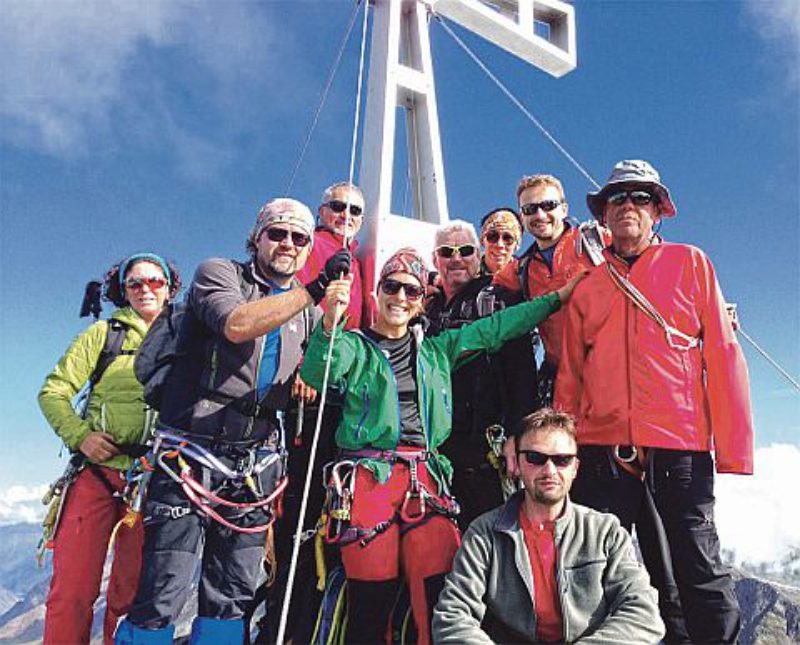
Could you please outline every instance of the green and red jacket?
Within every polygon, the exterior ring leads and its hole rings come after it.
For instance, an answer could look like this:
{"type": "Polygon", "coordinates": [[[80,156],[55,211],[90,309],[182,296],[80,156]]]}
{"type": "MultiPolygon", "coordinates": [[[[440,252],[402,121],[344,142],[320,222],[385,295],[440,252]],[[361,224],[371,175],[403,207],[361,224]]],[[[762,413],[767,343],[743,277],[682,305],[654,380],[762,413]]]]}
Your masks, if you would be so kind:
{"type": "MultiPolygon", "coordinates": [[[[437,449],[450,436],[452,411],[451,388],[451,371],[467,361],[474,353],[482,351],[496,352],[507,341],[526,333],[560,308],[560,297],[554,293],[509,308],[457,329],[448,330],[435,337],[425,337],[417,326],[413,328],[416,345],[418,406],[428,449],[436,458],[429,466],[432,474],[440,484],[451,479],[452,467],[446,457],[438,454],[437,449]]],[[[396,380],[388,360],[375,343],[358,331],[337,330],[334,341],[329,383],[341,386],[346,392],[342,407],[342,414],[335,438],[339,449],[356,450],[367,448],[392,451],[397,448],[401,426],[396,380]]],[[[330,337],[319,323],[310,339],[300,377],[313,388],[321,389],[330,337]]],[[[363,460],[381,483],[387,481],[392,467],[386,462],[363,460]]]]}

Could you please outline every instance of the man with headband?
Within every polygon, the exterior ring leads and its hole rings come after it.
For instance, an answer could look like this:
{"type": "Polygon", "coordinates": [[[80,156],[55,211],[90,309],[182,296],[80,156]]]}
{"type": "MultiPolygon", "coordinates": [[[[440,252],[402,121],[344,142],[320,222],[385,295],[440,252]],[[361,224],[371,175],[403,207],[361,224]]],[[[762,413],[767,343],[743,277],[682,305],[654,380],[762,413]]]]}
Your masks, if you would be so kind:
{"type": "Polygon", "coordinates": [[[180,348],[164,387],[155,445],[170,447],[154,455],[156,464],[144,512],[146,538],[141,578],[136,600],[117,634],[117,643],[172,643],[175,620],[189,592],[199,550],[202,554],[198,614],[192,626],[192,643],[242,642],[245,632],[243,616],[253,597],[264,549],[266,527],[275,519],[274,492],[284,476],[282,415],[288,405],[304,342],[319,314],[316,308],[330,280],[348,272],[351,259],[346,249],[333,255],[315,278],[304,285],[295,277],[311,251],[314,220],[309,208],[294,199],[282,198],[271,201],[261,209],[246,244],[251,259],[244,263],[214,258],[200,264],[188,293],[178,344],[180,348]]]}
{"type": "MultiPolygon", "coordinates": [[[[503,441],[499,429],[511,426],[534,409],[536,372],[528,335],[510,340],[497,353],[479,352],[472,360],[461,365],[452,374],[453,402],[452,408],[453,432],[441,449],[454,464],[453,491],[461,506],[460,525],[464,530],[475,517],[501,504],[503,499],[498,472],[499,462],[491,462],[486,458],[491,446],[487,442],[487,429],[493,426],[497,442],[503,441]]],[[[437,334],[449,329],[455,329],[504,309],[512,295],[491,285],[492,275],[480,272],[477,238],[472,224],[459,220],[453,220],[436,230],[434,264],[441,278],[442,289],[426,302],[426,313],[429,323],[428,334],[437,334]]],[[[514,211],[501,209],[489,213],[484,219],[483,233],[513,231],[514,211]]],[[[500,245],[505,251],[514,247],[500,239],[500,245]]]]}

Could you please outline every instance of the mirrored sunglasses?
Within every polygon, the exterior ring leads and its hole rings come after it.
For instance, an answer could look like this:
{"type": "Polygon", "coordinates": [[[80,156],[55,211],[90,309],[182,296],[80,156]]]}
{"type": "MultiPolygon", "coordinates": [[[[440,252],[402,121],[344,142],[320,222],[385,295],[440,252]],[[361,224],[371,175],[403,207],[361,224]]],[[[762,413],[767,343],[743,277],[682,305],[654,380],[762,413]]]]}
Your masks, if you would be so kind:
{"type": "Polygon", "coordinates": [[[443,245],[437,247],[435,251],[438,256],[447,259],[452,258],[456,253],[462,258],[466,258],[472,256],[476,251],[476,247],[471,244],[459,245],[461,246],[443,245]]]}
{"type": "Polygon", "coordinates": [[[423,295],[425,291],[422,286],[411,284],[388,278],[381,283],[381,290],[388,295],[397,295],[401,289],[404,290],[407,300],[419,300],[423,295]]]}
{"type": "Polygon", "coordinates": [[[151,291],[155,291],[164,287],[167,285],[167,280],[162,277],[131,277],[124,280],[125,287],[133,291],[141,291],[146,285],[151,291]]]}
{"type": "Polygon", "coordinates": [[[520,450],[518,454],[523,457],[528,464],[539,466],[544,466],[548,460],[552,461],[556,468],[565,468],[571,465],[576,458],[576,454],[548,454],[533,450],[520,450]]]}
{"type": "Polygon", "coordinates": [[[290,235],[293,245],[299,248],[307,246],[310,241],[310,236],[303,233],[275,227],[266,229],[266,234],[269,240],[273,242],[282,242],[290,235]]]}

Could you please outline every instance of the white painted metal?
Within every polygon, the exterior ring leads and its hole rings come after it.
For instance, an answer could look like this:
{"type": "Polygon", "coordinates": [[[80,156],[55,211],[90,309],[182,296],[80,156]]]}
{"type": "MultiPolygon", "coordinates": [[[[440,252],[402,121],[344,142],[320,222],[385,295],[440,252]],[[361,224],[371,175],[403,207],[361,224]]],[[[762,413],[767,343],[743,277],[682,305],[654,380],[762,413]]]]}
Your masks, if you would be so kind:
{"type": "Polygon", "coordinates": [[[448,220],[448,212],[428,26],[429,8],[475,32],[501,47],[555,76],[561,76],[576,66],[574,8],[559,0],[372,0],[372,36],[359,183],[365,195],[366,212],[359,255],[364,265],[366,288],[371,292],[375,285],[378,272],[384,261],[401,246],[415,246],[429,261],[433,248],[433,231],[448,220]],[[409,174],[413,207],[412,218],[391,214],[397,106],[405,108],[409,174]],[[549,40],[535,34],[534,21],[545,23],[549,29],[549,40]]]}

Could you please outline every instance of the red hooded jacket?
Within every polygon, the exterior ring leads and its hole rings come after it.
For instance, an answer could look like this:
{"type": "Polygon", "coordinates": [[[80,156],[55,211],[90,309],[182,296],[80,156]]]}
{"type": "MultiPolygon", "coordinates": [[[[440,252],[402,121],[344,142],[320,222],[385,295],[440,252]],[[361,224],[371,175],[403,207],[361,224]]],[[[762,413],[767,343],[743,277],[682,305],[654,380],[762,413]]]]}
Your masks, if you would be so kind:
{"type": "Polygon", "coordinates": [[[744,357],[725,309],[725,303],[710,260],[701,250],[685,244],[651,244],[631,266],[606,249],[605,258],[639,290],[671,326],[702,342],[688,351],[670,348],[663,328],[634,304],[613,281],[605,265],[593,268],[588,277],[578,284],[566,310],[561,357],[555,391],[555,406],[574,414],[578,420],[578,441],[585,445],[630,445],[700,451],[715,450],[718,472],[753,474],[753,434],[748,373],[744,357]]]}

